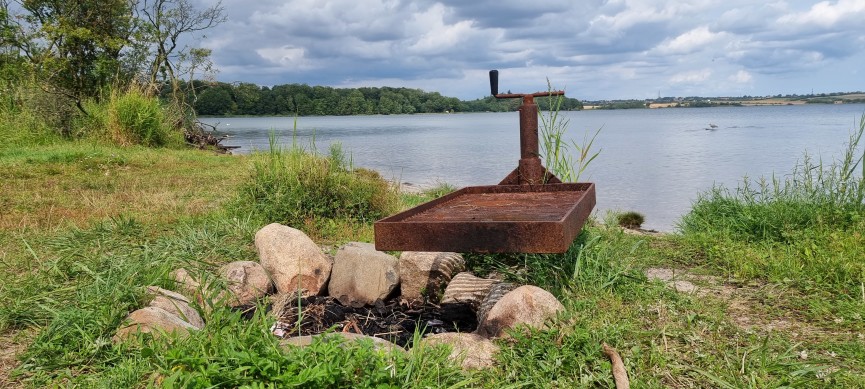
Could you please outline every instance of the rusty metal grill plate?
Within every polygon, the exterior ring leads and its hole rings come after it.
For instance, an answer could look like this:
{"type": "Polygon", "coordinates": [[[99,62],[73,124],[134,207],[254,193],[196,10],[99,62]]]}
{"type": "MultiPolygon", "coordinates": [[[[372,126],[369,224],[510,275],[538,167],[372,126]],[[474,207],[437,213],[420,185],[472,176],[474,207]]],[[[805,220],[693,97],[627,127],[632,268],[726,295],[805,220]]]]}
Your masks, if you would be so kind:
{"type": "Polygon", "coordinates": [[[564,252],[580,231],[595,204],[595,186],[591,183],[571,183],[567,184],[523,185],[504,185],[469,187],[395,215],[375,222],[375,242],[377,250],[414,251],[497,252],[555,253],[564,252]]]}

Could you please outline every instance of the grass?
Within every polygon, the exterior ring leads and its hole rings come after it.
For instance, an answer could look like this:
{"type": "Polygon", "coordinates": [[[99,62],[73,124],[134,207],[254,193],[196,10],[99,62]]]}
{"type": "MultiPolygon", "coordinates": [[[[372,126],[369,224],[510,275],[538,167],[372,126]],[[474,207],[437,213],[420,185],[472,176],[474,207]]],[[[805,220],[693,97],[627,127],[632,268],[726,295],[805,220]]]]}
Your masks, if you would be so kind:
{"type": "MultiPolygon", "coordinates": [[[[596,151],[591,147],[602,129],[598,129],[590,138],[588,132],[585,133],[582,143],[574,141],[569,142],[565,140],[569,124],[569,119],[559,115],[564,98],[561,94],[554,98],[550,96],[547,100],[549,104],[544,112],[540,115],[541,125],[539,129],[540,155],[547,170],[553,174],[563,182],[577,182],[594,159],[600,154],[600,150],[596,151]]],[[[548,91],[553,93],[554,89],[548,78],[548,91]]]]}
{"type": "Polygon", "coordinates": [[[346,225],[357,228],[389,215],[398,209],[400,199],[396,188],[385,180],[375,171],[353,167],[338,144],[331,145],[328,155],[319,155],[314,148],[309,151],[295,143],[287,148],[278,146],[276,135],[271,134],[269,151],[252,155],[253,167],[250,177],[240,187],[240,195],[231,207],[240,215],[249,215],[264,225],[274,221],[303,230],[314,238],[327,239],[341,235],[346,225]]]}
{"type": "Polygon", "coordinates": [[[178,123],[183,123],[182,117],[175,108],[163,105],[157,97],[147,95],[141,87],[131,86],[124,90],[112,89],[103,100],[98,102],[92,101],[85,104],[88,115],[82,116],[73,125],[78,128],[74,131],[87,137],[116,145],[141,145],[151,147],[161,147],[168,146],[175,147],[183,146],[183,134],[181,128],[176,128],[178,123]]]}
{"type": "Polygon", "coordinates": [[[126,214],[148,224],[159,224],[173,221],[182,215],[200,215],[219,209],[234,194],[234,190],[246,173],[248,160],[214,155],[210,153],[186,150],[158,150],[140,147],[128,147],[98,146],[84,141],[44,146],[0,149],[0,178],[4,183],[0,188],[0,201],[4,211],[0,215],[0,231],[18,231],[27,229],[48,230],[71,226],[83,227],[93,222],[126,214]]]}
{"type": "Polygon", "coordinates": [[[865,296],[862,292],[865,281],[865,207],[865,166],[863,162],[865,151],[861,143],[865,128],[865,115],[852,133],[841,157],[833,162],[815,161],[807,155],[791,174],[783,178],[759,179],[756,184],[747,179],[734,191],[723,188],[715,188],[699,198],[691,211],[682,221],[683,234],[689,245],[704,253],[705,263],[731,276],[746,280],[757,280],[788,285],[804,292],[802,297],[791,301],[777,301],[780,305],[815,319],[828,316],[853,322],[856,331],[865,328],[860,317],[865,304],[865,296]]]}
{"type": "MultiPolygon", "coordinates": [[[[345,348],[333,342],[319,342],[306,349],[285,349],[268,332],[273,319],[259,313],[245,320],[238,312],[220,308],[204,313],[208,328],[181,341],[171,337],[114,344],[109,340],[126,313],[140,306],[146,285],[172,286],[167,274],[178,267],[211,272],[226,262],[254,258],[253,235],[268,220],[237,204],[250,195],[251,184],[277,193],[290,192],[279,180],[318,168],[330,175],[369,179],[370,173],[357,171],[336,152],[323,156],[282,153],[234,157],[194,151],[107,146],[79,141],[1,149],[0,158],[3,210],[0,220],[0,271],[8,277],[0,286],[0,344],[14,351],[0,354],[0,386],[53,387],[287,387],[612,387],[610,364],[600,351],[603,341],[620,351],[634,388],[679,387],[827,387],[856,388],[865,386],[865,348],[863,344],[865,301],[862,280],[863,214],[849,195],[837,196],[832,192],[862,184],[861,175],[830,177],[849,170],[823,165],[823,181],[808,181],[817,195],[797,197],[805,181],[780,185],[771,198],[732,196],[722,190],[706,193],[683,222],[683,233],[656,237],[626,234],[613,223],[589,223],[567,253],[559,255],[466,255],[470,269],[481,276],[495,272],[513,282],[539,285],[557,296],[566,308],[547,330],[515,333],[511,339],[498,341],[501,349],[495,368],[464,373],[446,358],[447,349],[415,349],[404,355],[380,353],[365,345],[345,348]],[[649,267],[669,267],[699,286],[695,294],[680,293],[643,275],[649,267]],[[795,224],[795,212],[810,214],[818,220],[795,224]]],[[[366,205],[336,215],[311,213],[320,222],[311,225],[321,244],[370,239],[373,213],[354,211],[366,205]]],[[[407,207],[454,190],[444,185],[421,194],[398,196],[395,208],[407,207]]],[[[348,199],[373,199],[364,188],[380,188],[378,179],[350,189],[348,199]]],[[[346,178],[314,177],[325,189],[354,184],[346,178]]],[[[279,201],[269,200],[258,205],[278,209],[279,201]]]]}

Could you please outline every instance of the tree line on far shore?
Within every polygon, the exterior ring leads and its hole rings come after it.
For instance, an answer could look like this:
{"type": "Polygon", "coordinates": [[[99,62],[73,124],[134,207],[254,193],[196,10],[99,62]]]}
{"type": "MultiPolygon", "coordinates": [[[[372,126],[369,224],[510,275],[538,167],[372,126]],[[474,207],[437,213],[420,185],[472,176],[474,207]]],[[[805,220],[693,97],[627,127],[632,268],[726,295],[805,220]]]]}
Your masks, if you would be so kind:
{"type": "MultiPolygon", "coordinates": [[[[418,89],[386,87],[339,88],[301,84],[287,84],[270,87],[247,83],[208,83],[196,80],[188,90],[194,91],[194,108],[199,115],[221,116],[234,115],[251,115],[255,116],[282,115],[316,116],[325,115],[356,115],[473,112],[500,112],[515,111],[521,103],[520,99],[497,100],[491,96],[481,99],[462,101],[457,98],[443,96],[437,92],[428,92],[418,89]]],[[[579,100],[565,97],[561,102],[560,110],[578,110],[583,107],[579,100]]],[[[550,103],[546,97],[536,99],[541,109],[549,109],[550,103]]]]}

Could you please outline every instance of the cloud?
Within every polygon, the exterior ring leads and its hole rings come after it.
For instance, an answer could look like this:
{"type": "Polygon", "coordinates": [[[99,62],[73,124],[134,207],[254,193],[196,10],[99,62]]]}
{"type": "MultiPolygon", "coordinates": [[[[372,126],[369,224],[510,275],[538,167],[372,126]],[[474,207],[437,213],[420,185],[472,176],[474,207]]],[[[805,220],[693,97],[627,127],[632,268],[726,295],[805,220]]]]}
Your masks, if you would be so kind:
{"type": "Polygon", "coordinates": [[[865,3],[861,0],[840,0],[836,2],[823,1],[812,6],[807,12],[793,13],[785,15],[779,18],[778,22],[782,24],[803,25],[818,26],[824,28],[831,28],[836,27],[840,24],[849,22],[859,24],[865,16],[865,3]]]}
{"type": "Polygon", "coordinates": [[[744,4],[731,9],[721,10],[721,16],[711,21],[711,28],[716,31],[725,31],[731,34],[745,36],[770,30],[772,21],[776,20],[780,17],[789,12],[785,3],[766,3],[755,2],[748,4],[744,4]]]}
{"type": "Polygon", "coordinates": [[[670,83],[676,84],[683,83],[699,83],[707,80],[712,75],[712,71],[709,69],[700,69],[702,70],[689,71],[673,75],[670,79],[670,83]]]}
{"type": "Polygon", "coordinates": [[[305,56],[305,49],[289,46],[281,46],[283,47],[257,49],[256,52],[263,58],[269,61],[273,64],[285,67],[292,67],[302,69],[311,67],[305,56]]]}
{"type": "MultiPolygon", "coordinates": [[[[242,2],[238,0],[223,0],[230,21],[206,33],[207,37],[194,44],[212,48],[214,62],[221,71],[220,80],[257,82],[262,84],[301,83],[324,85],[422,86],[462,98],[477,98],[487,93],[486,72],[494,67],[502,70],[502,82],[515,91],[530,92],[546,88],[546,78],[582,94],[574,97],[594,99],[656,95],[659,88],[665,95],[731,93],[741,86],[764,87],[797,83],[813,85],[815,73],[834,86],[840,77],[851,77],[865,59],[865,32],[860,21],[865,19],[865,3],[861,0],[819,1],[791,0],[762,3],[745,0],[605,0],[527,2],[523,0],[438,0],[403,1],[399,0],[307,0],[242,2]],[[816,72],[831,66],[845,71],[816,72]],[[781,76],[786,83],[772,83],[781,76]]],[[[849,78],[846,84],[853,89],[865,89],[860,80],[849,78]]],[[[766,90],[765,95],[784,91],[766,90]]]]}
{"type": "Polygon", "coordinates": [[[753,80],[753,76],[748,72],[744,70],[739,70],[738,72],[728,77],[728,81],[729,80],[736,83],[743,84],[749,83],[753,80]]]}
{"type": "Polygon", "coordinates": [[[657,49],[660,54],[689,54],[703,49],[707,46],[726,39],[727,34],[723,32],[714,33],[709,30],[708,26],[704,25],[693,29],[661,44],[657,49]]]}
{"type": "Polygon", "coordinates": [[[470,42],[483,39],[483,33],[474,27],[474,20],[461,20],[451,24],[447,24],[444,19],[448,10],[441,4],[436,4],[428,10],[414,14],[412,22],[408,24],[411,30],[409,35],[414,37],[408,41],[412,42],[406,50],[416,55],[436,55],[453,51],[470,42]]]}

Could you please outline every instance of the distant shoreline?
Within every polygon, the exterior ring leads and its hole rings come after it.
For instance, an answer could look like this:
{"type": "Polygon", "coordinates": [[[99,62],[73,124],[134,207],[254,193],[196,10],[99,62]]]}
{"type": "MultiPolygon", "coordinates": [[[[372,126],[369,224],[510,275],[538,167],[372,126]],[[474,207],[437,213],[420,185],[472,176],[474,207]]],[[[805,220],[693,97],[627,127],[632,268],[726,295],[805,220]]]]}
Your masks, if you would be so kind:
{"type": "Polygon", "coordinates": [[[711,97],[705,98],[699,97],[677,98],[668,97],[657,99],[637,100],[583,101],[583,110],[639,109],[686,108],[731,107],[770,106],[782,106],[816,104],[858,104],[865,103],[865,93],[846,93],[848,94],[812,95],[800,96],[796,95],[790,96],[780,96],[760,98],[740,97],[711,97]]]}

